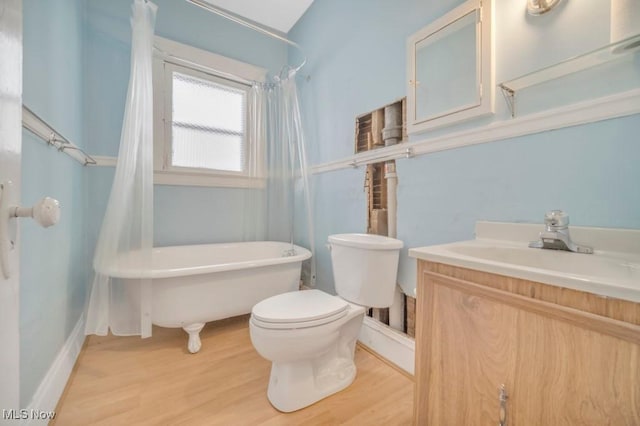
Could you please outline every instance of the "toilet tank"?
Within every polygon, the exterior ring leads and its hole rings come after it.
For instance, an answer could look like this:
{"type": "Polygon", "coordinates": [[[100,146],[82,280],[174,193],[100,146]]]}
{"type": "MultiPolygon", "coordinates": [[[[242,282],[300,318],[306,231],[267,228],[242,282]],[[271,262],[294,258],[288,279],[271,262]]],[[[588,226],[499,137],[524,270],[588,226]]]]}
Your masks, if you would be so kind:
{"type": "Polygon", "coordinates": [[[402,241],[388,237],[370,234],[337,234],[328,237],[336,293],[345,300],[362,306],[380,308],[390,307],[393,302],[398,268],[399,252],[403,245],[402,241]]]}

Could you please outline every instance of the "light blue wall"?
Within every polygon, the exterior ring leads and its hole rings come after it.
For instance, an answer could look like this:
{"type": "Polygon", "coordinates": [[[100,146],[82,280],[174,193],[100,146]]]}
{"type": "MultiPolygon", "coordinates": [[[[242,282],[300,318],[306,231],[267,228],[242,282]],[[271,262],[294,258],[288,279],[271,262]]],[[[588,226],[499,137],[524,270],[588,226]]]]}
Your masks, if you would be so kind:
{"type": "MultiPolygon", "coordinates": [[[[57,153],[27,132],[23,134],[23,204],[30,205],[46,194],[57,198],[63,207],[60,224],[45,230],[27,220],[22,220],[21,273],[21,405],[26,406],[82,313],[90,280],[89,267],[113,178],[113,168],[84,168],[67,156],[57,153]]],[[[71,140],[93,154],[117,156],[129,76],[130,56],[130,0],[57,0],[53,2],[38,0],[24,0],[24,102],[71,140]]],[[[157,186],[155,190],[155,244],[165,245],[239,240],[242,236],[243,224],[239,212],[246,210],[249,190],[157,186]]],[[[157,0],[158,10],[156,34],[268,69],[274,72],[287,62],[287,51],[284,45],[205,12],[183,1],[157,0]]]]}
{"type": "MultiPolygon", "coordinates": [[[[640,192],[637,188],[640,181],[640,146],[637,142],[637,135],[640,130],[640,115],[633,116],[460,149],[447,151],[398,162],[400,181],[398,192],[398,236],[410,248],[462,240],[474,239],[474,223],[479,220],[541,223],[545,212],[557,208],[568,211],[573,225],[627,228],[640,228],[640,192]]],[[[415,287],[415,261],[407,257],[405,249],[399,277],[405,291],[410,293],[415,287]]]]}
{"type": "MultiPolygon", "coordinates": [[[[85,130],[90,152],[100,155],[117,156],[129,75],[130,57],[130,0],[105,1],[101,0],[87,0],[87,17],[85,101],[87,117],[85,130]]],[[[241,240],[243,233],[243,214],[248,190],[238,189],[168,186],[157,185],[154,192],[154,211],[155,245],[164,245],[235,241],[241,240]]],[[[182,1],[157,0],[158,10],[155,34],[277,72],[287,63],[287,49],[283,43],[266,37],[182,1]]],[[[90,200],[89,221],[91,248],[94,243],[103,217],[113,176],[113,169],[93,169],[89,172],[90,200]]]]}
{"type": "MultiPolygon", "coordinates": [[[[21,406],[26,406],[31,400],[38,386],[81,315],[84,305],[89,261],[84,237],[86,204],[85,189],[86,170],[79,163],[47,146],[29,132],[23,131],[22,184],[22,205],[32,205],[45,195],[59,199],[63,211],[60,221],[56,226],[46,229],[39,227],[33,220],[21,219],[21,293],[20,298],[21,406]]],[[[25,104],[76,144],[83,146],[82,73],[83,3],[78,0],[58,0],[54,2],[33,0],[24,0],[24,75],[23,100],[25,104]]]]}
{"type": "MultiPolygon", "coordinates": [[[[640,129],[639,115],[432,154],[398,162],[398,235],[408,248],[472,238],[475,220],[541,222],[545,211],[554,208],[567,209],[575,225],[640,228],[640,197],[634,187],[640,180],[640,169],[635,164],[640,156],[640,146],[634,142],[640,129]]],[[[353,155],[355,116],[380,107],[406,95],[406,38],[421,28],[460,4],[461,0],[426,2],[415,0],[356,0],[350,1],[324,0],[315,2],[289,34],[302,45],[308,57],[308,64],[302,72],[311,76],[308,82],[299,82],[311,164],[319,164],[353,155]]],[[[607,44],[609,39],[609,1],[566,2],[551,14],[535,18],[526,15],[524,1],[495,0],[495,28],[496,82],[504,81],[607,44]]],[[[364,232],[366,228],[365,201],[363,191],[364,169],[314,174],[316,242],[318,267],[317,286],[333,292],[330,263],[324,245],[329,234],[337,232],[364,232]]],[[[603,66],[520,93],[518,107],[522,115],[630,89],[640,87],[640,59],[637,54],[617,64],[603,66]]],[[[427,136],[441,135],[454,131],[485,126],[493,121],[509,120],[509,113],[500,93],[496,91],[496,115],[432,131],[427,136]]],[[[412,295],[415,287],[415,261],[409,258],[405,249],[401,258],[399,280],[405,292],[412,295]]],[[[292,63],[298,55],[291,50],[292,63]]],[[[412,136],[413,142],[426,135],[412,136]]]]}

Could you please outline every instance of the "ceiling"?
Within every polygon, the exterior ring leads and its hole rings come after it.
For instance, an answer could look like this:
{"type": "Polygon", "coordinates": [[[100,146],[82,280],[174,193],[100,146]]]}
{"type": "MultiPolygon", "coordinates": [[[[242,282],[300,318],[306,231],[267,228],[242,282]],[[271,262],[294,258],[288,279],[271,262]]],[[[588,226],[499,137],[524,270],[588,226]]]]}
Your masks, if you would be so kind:
{"type": "Polygon", "coordinates": [[[293,26],[311,5],[314,0],[204,0],[213,5],[260,24],[277,30],[283,33],[288,33],[293,26]]]}

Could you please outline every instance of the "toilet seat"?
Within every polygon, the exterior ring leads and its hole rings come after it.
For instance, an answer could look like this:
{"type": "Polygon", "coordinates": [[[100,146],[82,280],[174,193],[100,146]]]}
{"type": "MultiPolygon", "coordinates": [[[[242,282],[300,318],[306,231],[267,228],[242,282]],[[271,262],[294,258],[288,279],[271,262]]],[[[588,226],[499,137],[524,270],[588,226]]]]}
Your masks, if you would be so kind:
{"type": "Polygon", "coordinates": [[[318,290],[307,290],[281,294],[271,297],[260,302],[253,307],[251,321],[258,327],[269,329],[289,329],[313,327],[333,322],[345,316],[348,311],[349,303],[339,297],[333,296],[318,290]]]}

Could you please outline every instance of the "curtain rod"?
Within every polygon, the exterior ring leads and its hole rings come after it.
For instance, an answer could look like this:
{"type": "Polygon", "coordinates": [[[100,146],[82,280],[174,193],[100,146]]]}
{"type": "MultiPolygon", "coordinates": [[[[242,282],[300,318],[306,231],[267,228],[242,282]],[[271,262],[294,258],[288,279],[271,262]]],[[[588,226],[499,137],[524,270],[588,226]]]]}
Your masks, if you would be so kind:
{"type": "Polygon", "coordinates": [[[187,2],[200,7],[210,12],[214,13],[227,19],[268,36],[284,42],[298,49],[303,57],[302,63],[295,68],[296,73],[306,64],[307,59],[303,49],[300,45],[292,41],[287,38],[277,34],[262,27],[249,22],[224,10],[202,0],[186,0],[187,2]]]}

